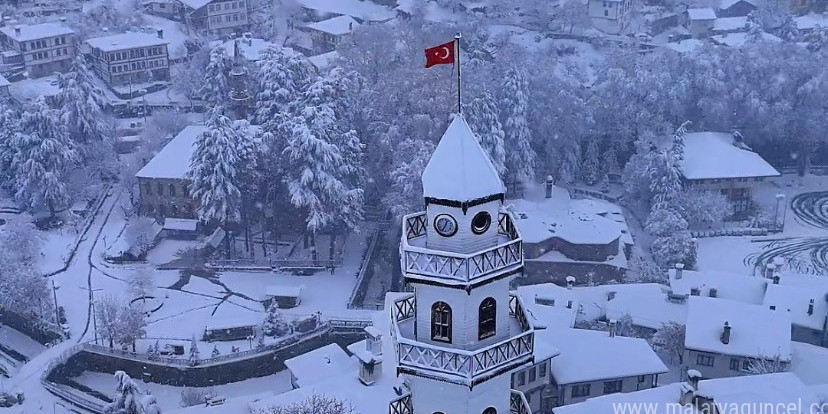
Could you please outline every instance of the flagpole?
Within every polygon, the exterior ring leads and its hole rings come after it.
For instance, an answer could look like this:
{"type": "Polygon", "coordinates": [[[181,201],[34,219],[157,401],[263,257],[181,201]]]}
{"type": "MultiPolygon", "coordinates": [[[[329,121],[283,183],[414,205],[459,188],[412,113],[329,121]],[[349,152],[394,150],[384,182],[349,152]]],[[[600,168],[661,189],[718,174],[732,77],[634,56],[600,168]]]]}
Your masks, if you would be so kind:
{"type": "Polygon", "coordinates": [[[455,37],[455,53],[457,72],[457,110],[458,114],[462,114],[461,103],[461,85],[460,52],[460,44],[461,34],[458,32],[455,37]]]}

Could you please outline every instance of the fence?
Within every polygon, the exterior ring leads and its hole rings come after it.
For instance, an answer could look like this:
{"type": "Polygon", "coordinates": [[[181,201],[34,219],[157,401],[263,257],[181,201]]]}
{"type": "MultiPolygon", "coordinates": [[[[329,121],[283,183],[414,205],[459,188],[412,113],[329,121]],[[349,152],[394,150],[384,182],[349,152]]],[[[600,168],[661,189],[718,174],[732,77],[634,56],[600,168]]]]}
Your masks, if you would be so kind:
{"type": "Polygon", "coordinates": [[[599,199],[613,203],[618,203],[619,199],[603,193],[602,192],[572,187],[569,190],[573,196],[578,196],[594,198],[599,199]]]}
{"type": "MultiPolygon", "coordinates": [[[[828,165],[811,165],[808,169],[808,173],[815,175],[828,175],[828,165]]],[[[801,169],[797,166],[786,166],[779,169],[780,173],[785,174],[798,174],[801,169]]]]}
{"type": "Polygon", "coordinates": [[[700,231],[691,231],[691,236],[695,238],[713,237],[730,236],[764,236],[769,233],[769,229],[763,228],[735,228],[731,229],[724,229],[700,231]]]}
{"type": "Polygon", "coordinates": [[[372,235],[369,243],[365,251],[357,277],[357,280],[351,293],[348,304],[348,309],[365,309],[363,303],[367,286],[367,283],[371,280],[365,278],[372,257],[376,248],[377,242],[382,233],[379,231],[375,231],[372,235]]]}
{"type": "Polygon", "coordinates": [[[369,320],[353,319],[348,320],[344,319],[333,319],[328,321],[332,331],[339,333],[348,333],[361,332],[365,327],[373,325],[372,321],[369,320]]]}
{"type": "Polygon", "coordinates": [[[64,364],[74,355],[83,350],[83,345],[76,345],[65,352],[58,357],[50,361],[42,372],[41,377],[41,385],[48,391],[59,398],[79,408],[95,413],[103,413],[105,407],[100,402],[92,399],[80,392],[76,392],[71,389],[59,386],[49,381],[48,378],[52,371],[60,365],[64,364]]]}

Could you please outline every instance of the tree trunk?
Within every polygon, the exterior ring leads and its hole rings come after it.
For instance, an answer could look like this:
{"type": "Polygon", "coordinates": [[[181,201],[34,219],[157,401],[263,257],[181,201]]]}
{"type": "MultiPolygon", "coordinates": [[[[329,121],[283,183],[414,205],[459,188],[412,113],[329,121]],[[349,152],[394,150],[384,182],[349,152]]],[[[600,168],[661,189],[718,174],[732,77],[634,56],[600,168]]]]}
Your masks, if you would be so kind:
{"type": "Polygon", "coordinates": [[[329,253],[329,260],[333,261],[334,259],[335,247],[336,233],[336,229],[332,230],[330,234],[329,253]]]}
{"type": "Polygon", "coordinates": [[[228,260],[230,259],[231,251],[230,245],[231,241],[231,236],[230,231],[227,225],[227,221],[225,221],[224,224],[225,235],[226,257],[228,260]]]}
{"type": "Polygon", "coordinates": [[[55,211],[54,202],[50,200],[48,203],[48,206],[50,214],[50,221],[51,221],[55,218],[56,214],[55,211]]]}
{"type": "Polygon", "coordinates": [[[316,264],[318,259],[318,255],[316,247],[316,244],[315,233],[311,233],[310,238],[310,245],[312,258],[314,265],[316,264]]]}

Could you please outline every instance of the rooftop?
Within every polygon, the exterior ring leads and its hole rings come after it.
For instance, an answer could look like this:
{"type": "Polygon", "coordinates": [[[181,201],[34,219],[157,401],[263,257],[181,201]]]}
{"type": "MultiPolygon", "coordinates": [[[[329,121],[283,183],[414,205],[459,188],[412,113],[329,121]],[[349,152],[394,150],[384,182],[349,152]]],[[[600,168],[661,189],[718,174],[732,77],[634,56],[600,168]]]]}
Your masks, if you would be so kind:
{"type": "Polygon", "coordinates": [[[299,0],[299,4],[308,9],[326,13],[341,15],[347,15],[365,21],[385,21],[395,18],[396,14],[393,10],[367,0],[299,0]]]}
{"type": "Polygon", "coordinates": [[[359,26],[359,23],[350,16],[344,15],[346,16],[339,16],[317,22],[307,24],[305,27],[312,30],[318,31],[336,36],[344,35],[349,33],[359,26]]]}
{"type": "Polygon", "coordinates": [[[716,19],[716,15],[714,10],[710,8],[688,8],[687,10],[688,18],[691,20],[712,20],[716,19]]]}
{"type": "Polygon", "coordinates": [[[234,44],[238,42],[239,51],[242,57],[249,61],[259,61],[261,52],[274,44],[266,40],[257,38],[241,38],[239,39],[232,39],[220,44],[227,56],[233,57],[234,53],[234,44]]]}
{"type": "Polygon", "coordinates": [[[670,286],[673,294],[690,295],[692,289],[699,289],[699,296],[710,296],[711,290],[715,290],[715,295],[720,298],[751,304],[762,304],[765,293],[765,288],[767,280],[761,277],[748,276],[743,274],[704,270],[695,271],[689,270],[682,270],[680,279],[676,279],[676,270],[671,268],[668,272],[670,286]]]}
{"type": "Polygon", "coordinates": [[[490,159],[479,143],[462,115],[456,115],[442,137],[423,172],[422,177],[423,190],[425,198],[432,198],[465,202],[483,198],[494,195],[503,194],[505,190],[498,174],[490,159]]]}
{"type": "Polygon", "coordinates": [[[721,0],[719,4],[719,9],[727,9],[731,7],[741,1],[743,1],[747,3],[755,6],[755,2],[752,0],[721,0]]]}
{"type": "Polygon", "coordinates": [[[608,301],[606,308],[606,318],[619,319],[627,314],[631,317],[634,325],[656,330],[661,328],[665,324],[672,323],[685,324],[687,317],[687,302],[679,303],[669,300],[667,294],[646,290],[635,291],[631,290],[624,290],[616,293],[614,298],[608,301]]]}
{"type": "Polygon", "coordinates": [[[49,22],[31,25],[8,25],[0,28],[0,32],[17,41],[26,41],[35,40],[57,36],[75,34],[74,30],[62,23],[49,22]],[[21,29],[18,34],[16,30],[17,28],[21,29]]]}
{"type": "Polygon", "coordinates": [[[86,42],[92,47],[105,52],[144,47],[166,45],[171,42],[159,37],[155,34],[139,32],[128,32],[124,33],[87,39],[86,42]]]}
{"type": "Polygon", "coordinates": [[[802,30],[812,30],[817,28],[828,29],[828,15],[813,13],[801,16],[793,17],[796,24],[797,29],[802,30]]]}
{"type": "MultiPolygon", "coordinates": [[[[738,48],[744,46],[748,40],[748,34],[744,32],[734,33],[712,36],[711,39],[714,43],[721,45],[738,48]]],[[[781,42],[780,38],[770,33],[762,32],[761,35],[763,41],[781,42]]]]}
{"type": "MultiPolygon", "coordinates": [[[[684,177],[691,180],[706,179],[761,177],[771,177],[781,174],[755,152],[733,145],[733,134],[716,132],[699,132],[686,134],[684,156],[680,166],[684,177]]],[[[744,33],[734,33],[726,35],[729,39],[744,33]]]]}
{"type": "Polygon", "coordinates": [[[315,385],[324,382],[329,379],[350,372],[355,376],[357,372],[357,366],[354,360],[337,344],[330,344],[286,360],[285,364],[290,371],[295,379],[296,384],[300,387],[305,387],[315,385]]]}
{"type": "Polygon", "coordinates": [[[793,324],[821,331],[823,327],[828,319],[828,300],[826,300],[828,292],[814,288],[809,288],[780,284],[780,285],[769,283],[767,289],[764,299],[763,304],[768,310],[772,305],[776,311],[789,313],[793,324]],[[813,304],[813,311],[809,314],[809,304],[813,304]]]}
{"type": "Polygon", "coordinates": [[[177,135],[136,174],[136,177],[147,178],[185,179],[190,165],[189,161],[194,151],[195,140],[202,133],[206,131],[206,127],[202,125],[192,125],[186,127],[177,135]]]}
{"type": "Polygon", "coordinates": [[[281,297],[299,297],[304,287],[303,285],[270,285],[265,288],[265,297],[272,297],[276,296],[281,297]]]}
{"type": "Polygon", "coordinates": [[[747,16],[740,16],[738,17],[729,17],[717,18],[714,22],[713,31],[734,31],[739,30],[746,29],[747,21],[747,16]]]}
{"type": "Polygon", "coordinates": [[[791,318],[789,314],[770,310],[764,306],[747,304],[719,298],[690,297],[685,338],[685,348],[700,351],[711,352],[729,355],[759,358],[774,358],[778,355],[783,362],[791,360],[791,318]],[[729,343],[724,345],[721,338],[725,321],[731,328],[729,343]]]}
{"type": "Polygon", "coordinates": [[[542,339],[560,350],[560,354],[551,365],[551,372],[557,384],[569,384],[668,372],[667,368],[645,339],[618,336],[610,337],[608,332],[568,328],[566,329],[548,329],[536,331],[536,338],[542,339]]]}
{"type": "Polygon", "coordinates": [[[182,4],[195,10],[197,10],[203,7],[211,2],[213,0],[179,0],[182,4]]]}
{"type": "Polygon", "coordinates": [[[530,318],[530,322],[535,328],[560,329],[573,327],[577,316],[580,303],[578,296],[573,290],[567,289],[551,283],[519,286],[516,293],[520,296],[530,318]]]}
{"type": "Polygon", "coordinates": [[[509,200],[507,208],[513,212],[515,217],[515,223],[520,230],[525,243],[539,243],[554,237],[562,239],[572,244],[608,244],[621,237],[623,232],[628,229],[623,215],[618,207],[605,202],[589,200],[571,200],[567,190],[555,186],[552,191],[552,197],[534,201],[519,199],[509,200]]]}

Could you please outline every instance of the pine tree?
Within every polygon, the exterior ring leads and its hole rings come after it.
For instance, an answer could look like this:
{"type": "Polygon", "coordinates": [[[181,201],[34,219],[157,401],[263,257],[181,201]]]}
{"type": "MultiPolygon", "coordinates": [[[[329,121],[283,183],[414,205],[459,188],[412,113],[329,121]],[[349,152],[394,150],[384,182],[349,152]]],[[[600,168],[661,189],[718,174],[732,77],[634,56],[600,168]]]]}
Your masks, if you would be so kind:
{"type": "Polygon", "coordinates": [[[232,68],[232,59],[225,52],[223,47],[220,45],[210,51],[210,58],[204,76],[204,89],[202,97],[210,107],[224,106],[229,99],[230,93],[229,73],[232,68]]]}
{"type": "Polygon", "coordinates": [[[13,169],[13,161],[16,150],[14,143],[14,139],[19,130],[19,115],[15,113],[4,104],[0,103],[0,186],[11,186],[15,175],[13,169]]]}
{"type": "Polygon", "coordinates": [[[528,99],[529,95],[528,86],[524,72],[512,66],[506,73],[504,82],[501,88],[501,111],[505,135],[504,146],[506,150],[505,165],[510,174],[515,174],[519,180],[530,181],[534,179],[534,171],[536,159],[536,155],[531,145],[531,136],[527,120],[529,107],[528,99]]]}
{"type": "Polygon", "coordinates": [[[296,110],[297,100],[313,81],[316,75],[314,66],[306,58],[290,49],[274,46],[270,46],[261,52],[261,58],[258,63],[258,68],[256,75],[259,91],[256,96],[256,118],[263,127],[271,132],[276,132],[277,128],[267,126],[278,126],[291,111],[296,110]]]}
{"type": "Polygon", "coordinates": [[[266,317],[262,325],[262,333],[269,336],[281,336],[287,333],[288,328],[283,316],[278,306],[274,301],[268,308],[266,317]]]}
{"type": "Polygon", "coordinates": [[[488,91],[484,91],[480,97],[475,98],[467,108],[465,113],[472,131],[477,135],[481,145],[487,152],[501,178],[505,178],[506,168],[506,156],[504,146],[504,138],[505,134],[499,118],[493,95],[488,91]]]}
{"type": "MultiPolygon", "coordinates": [[[[211,110],[210,117],[206,123],[206,130],[196,138],[194,152],[190,161],[190,167],[187,174],[191,180],[190,192],[200,203],[198,214],[201,220],[219,223],[227,228],[229,225],[239,223],[241,218],[242,198],[241,190],[242,184],[242,177],[239,170],[243,167],[239,144],[249,142],[239,136],[239,131],[223,113],[223,107],[219,106],[211,110]]],[[[227,252],[228,258],[231,251],[228,237],[227,252]]]]}
{"type": "Polygon", "coordinates": [[[599,181],[601,174],[601,167],[598,155],[598,147],[596,139],[588,139],[587,142],[583,165],[582,174],[583,181],[588,185],[594,185],[599,181]]]}
{"type": "Polygon", "coordinates": [[[581,145],[576,141],[571,139],[562,149],[562,157],[558,172],[559,177],[563,183],[573,184],[577,177],[578,172],[581,168],[581,145]]]}
{"type": "Polygon", "coordinates": [[[31,209],[48,208],[51,218],[55,216],[57,210],[70,202],[65,179],[66,172],[77,160],[77,154],[73,146],[66,138],[66,129],[58,123],[58,113],[48,107],[43,97],[39,97],[25,108],[21,117],[19,130],[15,135],[12,145],[15,151],[11,164],[15,175],[15,197],[21,202],[31,209]]]}
{"type": "Polygon", "coordinates": [[[104,413],[109,414],[144,414],[145,411],[141,401],[142,394],[134,380],[129,377],[124,371],[117,371],[114,376],[116,381],[116,389],[112,403],[107,404],[104,408],[104,413]]]}
{"type": "Polygon", "coordinates": [[[604,152],[603,157],[603,162],[604,168],[608,174],[619,174],[621,170],[618,163],[618,156],[614,145],[609,145],[608,149],[604,152]]]}
{"type": "Polygon", "coordinates": [[[82,147],[89,145],[94,147],[85,148],[92,154],[84,154],[88,156],[94,155],[95,149],[100,152],[100,143],[106,139],[106,130],[103,114],[101,107],[105,100],[103,93],[94,83],[94,76],[86,65],[83,56],[78,56],[74,61],[69,72],[59,75],[58,80],[60,91],[56,97],[57,104],[61,109],[61,121],[66,128],[71,141],[82,147]]]}
{"type": "Polygon", "coordinates": [[[195,337],[192,337],[189,352],[188,362],[190,366],[194,366],[199,365],[200,355],[197,343],[195,337]]]}

